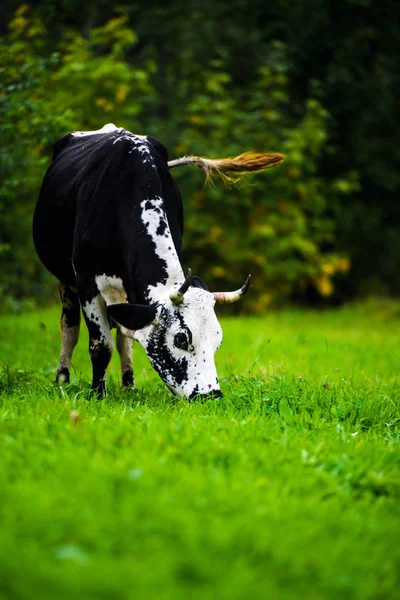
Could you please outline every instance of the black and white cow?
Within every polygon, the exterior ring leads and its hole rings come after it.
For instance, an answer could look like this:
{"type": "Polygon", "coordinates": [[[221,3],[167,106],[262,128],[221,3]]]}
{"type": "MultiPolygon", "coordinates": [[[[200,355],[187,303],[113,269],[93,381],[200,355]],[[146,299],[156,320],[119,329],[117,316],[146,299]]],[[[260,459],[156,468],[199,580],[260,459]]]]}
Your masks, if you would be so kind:
{"type": "Polygon", "coordinates": [[[213,357],[222,341],[222,332],[214,311],[214,303],[236,301],[248,290],[249,281],[237,292],[210,293],[200,279],[189,274],[185,280],[180,260],[183,218],[181,197],[169,171],[171,167],[192,162],[203,167],[207,173],[213,170],[225,176],[228,171],[258,170],[279,164],[283,157],[277,154],[258,155],[246,154],[234,159],[211,161],[197,157],[189,157],[168,163],[167,150],[158,140],[150,136],[139,136],[110,124],[97,131],[68,133],[55,144],[52,164],[45,175],[33,220],[33,234],[36,250],[42,262],[60,282],[62,345],[56,379],[58,383],[69,382],[69,371],[73,350],[78,340],[81,308],[89,331],[89,348],[93,372],[92,389],[104,395],[106,391],[106,372],[113,350],[112,324],[117,324],[116,344],[119,353],[124,387],[133,387],[132,351],[134,338],[143,346],[152,365],[173,393],[190,398],[202,395],[222,396],[213,357]]]}

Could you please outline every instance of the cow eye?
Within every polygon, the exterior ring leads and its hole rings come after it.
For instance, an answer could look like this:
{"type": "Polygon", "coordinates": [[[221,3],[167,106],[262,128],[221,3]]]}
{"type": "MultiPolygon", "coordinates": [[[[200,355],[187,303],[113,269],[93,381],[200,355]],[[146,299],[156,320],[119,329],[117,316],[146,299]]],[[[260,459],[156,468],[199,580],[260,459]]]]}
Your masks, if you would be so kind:
{"type": "Polygon", "coordinates": [[[185,350],[189,349],[188,348],[188,341],[187,336],[183,333],[177,333],[174,338],[174,343],[176,347],[185,350]]]}

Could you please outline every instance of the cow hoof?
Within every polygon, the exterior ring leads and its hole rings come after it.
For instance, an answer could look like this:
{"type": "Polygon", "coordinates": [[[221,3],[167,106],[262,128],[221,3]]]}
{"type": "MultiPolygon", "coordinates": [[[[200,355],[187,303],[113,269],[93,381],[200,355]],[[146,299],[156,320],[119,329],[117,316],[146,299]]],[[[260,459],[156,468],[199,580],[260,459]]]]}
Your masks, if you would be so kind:
{"type": "Polygon", "coordinates": [[[106,384],[102,383],[97,386],[91,388],[89,396],[89,400],[100,400],[104,399],[107,395],[106,384]]]}
{"type": "Polygon", "coordinates": [[[69,384],[70,382],[70,374],[68,368],[64,367],[64,368],[57,370],[55,382],[58,385],[69,384]]]}
{"type": "Polygon", "coordinates": [[[131,372],[125,372],[124,374],[123,372],[121,386],[123,390],[134,390],[134,382],[133,373],[131,372]]]}
{"type": "Polygon", "coordinates": [[[121,391],[124,393],[135,393],[137,391],[135,386],[133,385],[129,386],[121,386],[121,391]]]}

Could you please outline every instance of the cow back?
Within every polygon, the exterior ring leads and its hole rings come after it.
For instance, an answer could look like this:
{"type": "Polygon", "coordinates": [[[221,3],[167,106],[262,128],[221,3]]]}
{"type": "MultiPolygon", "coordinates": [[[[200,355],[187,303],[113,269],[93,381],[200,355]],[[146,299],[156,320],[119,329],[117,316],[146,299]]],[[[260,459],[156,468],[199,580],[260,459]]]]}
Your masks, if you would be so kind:
{"type": "Polygon", "coordinates": [[[60,139],[54,147],[53,161],[45,176],[34,217],[34,239],[36,248],[43,263],[59,280],[72,285],[75,280],[74,266],[76,271],[87,274],[112,273],[122,278],[134,297],[138,294],[138,272],[152,260],[152,249],[140,216],[140,204],[143,200],[162,197],[173,241],[179,256],[181,251],[181,238],[183,230],[182,204],[179,192],[169,172],[167,164],[168,158],[166,149],[156,138],[133,135],[125,130],[116,128],[110,131],[71,133],[60,139]]]}

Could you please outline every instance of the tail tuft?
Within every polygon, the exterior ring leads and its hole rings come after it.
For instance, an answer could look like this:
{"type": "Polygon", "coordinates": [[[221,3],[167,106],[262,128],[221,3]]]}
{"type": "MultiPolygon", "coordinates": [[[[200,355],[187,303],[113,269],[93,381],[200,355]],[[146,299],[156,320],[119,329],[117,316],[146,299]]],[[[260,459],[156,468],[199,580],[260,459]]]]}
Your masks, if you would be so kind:
{"type": "Polygon", "coordinates": [[[188,156],[168,162],[168,167],[171,168],[186,164],[192,164],[203,169],[206,175],[207,181],[214,175],[218,175],[227,183],[236,183],[245,175],[251,172],[255,172],[262,171],[277,166],[284,160],[285,156],[279,153],[259,153],[247,152],[234,158],[218,159],[207,159],[203,157],[192,156],[188,156]]]}

